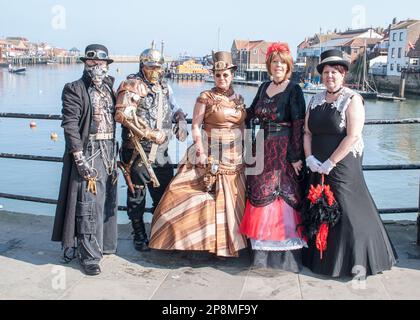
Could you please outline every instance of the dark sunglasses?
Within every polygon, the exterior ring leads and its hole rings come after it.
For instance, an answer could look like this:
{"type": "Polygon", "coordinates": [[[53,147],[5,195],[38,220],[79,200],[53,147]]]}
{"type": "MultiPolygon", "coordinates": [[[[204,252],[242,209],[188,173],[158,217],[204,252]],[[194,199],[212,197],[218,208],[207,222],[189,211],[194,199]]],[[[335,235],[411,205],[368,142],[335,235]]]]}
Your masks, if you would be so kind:
{"type": "Polygon", "coordinates": [[[93,59],[97,58],[100,59],[108,59],[108,54],[105,52],[101,50],[96,50],[98,51],[89,51],[85,53],[86,58],[93,59]]]}
{"type": "Polygon", "coordinates": [[[223,79],[224,77],[225,79],[229,77],[231,75],[227,73],[222,73],[224,74],[215,74],[216,79],[217,78],[221,78],[223,75],[223,79]]]}

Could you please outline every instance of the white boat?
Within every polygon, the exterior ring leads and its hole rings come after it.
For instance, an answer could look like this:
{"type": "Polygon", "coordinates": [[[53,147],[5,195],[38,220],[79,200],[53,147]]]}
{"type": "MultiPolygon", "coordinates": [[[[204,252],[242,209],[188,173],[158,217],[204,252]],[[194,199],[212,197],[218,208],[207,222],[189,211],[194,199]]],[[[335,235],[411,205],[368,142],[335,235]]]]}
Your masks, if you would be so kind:
{"type": "Polygon", "coordinates": [[[214,83],[214,79],[213,76],[206,76],[204,79],[205,83],[206,82],[214,83]]]}
{"type": "Polygon", "coordinates": [[[26,67],[22,67],[18,68],[16,67],[12,67],[12,64],[11,66],[10,64],[8,69],[10,73],[22,73],[26,72],[26,67]]]}
{"type": "Polygon", "coordinates": [[[304,92],[302,93],[311,94],[316,94],[318,93],[326,90],[326,88],[323,84],[319,84],[305,83],[305,84],[302,90],[304,92]]]}

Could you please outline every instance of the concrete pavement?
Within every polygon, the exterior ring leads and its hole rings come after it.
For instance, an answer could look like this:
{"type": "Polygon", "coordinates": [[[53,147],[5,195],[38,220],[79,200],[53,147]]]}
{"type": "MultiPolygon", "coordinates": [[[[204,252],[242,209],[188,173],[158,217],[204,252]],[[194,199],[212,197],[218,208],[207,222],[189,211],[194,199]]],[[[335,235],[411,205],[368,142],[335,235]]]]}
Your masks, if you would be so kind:
{"type": "Polygon", "coordinates": [[[153,251],[145,253],[139,253],[133,249],[129,225],[119,225],[119,245],[117,255],[105,256],[101,264],[103,272],[98,276],[92,277],[84,276],[76,260],[67,265],[61,262],[62,251],[59,244],[50,241],[53,218],[0,211],[0,299],[62,299],[66,300],[81,299],[136,299],[147,300],[151,299],[168,300],[268,300],[349,299],[365,300],[376,299],[420,299],[420,248],[415,245],[416,225],[412,222],[387,223],[386,227],[401,259],[395,268],[380,275],[368,277],[366,282],[358,282],[351,279],[334,280],[313,274],[306,268],[299,274],[250,267],[250,259],[247,251],[242,252],[238,259],[219,259],[207,253],[163,252],[153,251]]]}

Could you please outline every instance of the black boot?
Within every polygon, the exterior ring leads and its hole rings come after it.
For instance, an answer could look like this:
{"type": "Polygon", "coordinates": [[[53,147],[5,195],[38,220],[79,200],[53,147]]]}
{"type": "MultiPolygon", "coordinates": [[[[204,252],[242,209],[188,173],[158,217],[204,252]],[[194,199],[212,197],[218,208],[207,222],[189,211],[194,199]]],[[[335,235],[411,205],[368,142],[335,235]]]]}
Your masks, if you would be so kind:
{"type": "Polygon", "coordinates": [[[134,236],[133,242],[136,250],[141,252],[146,251],[150,251],[149,246],[148,248],[149,241],[146,232],[144,222],[141,220],[134,219],[132,222],[133,231],[132,233],[134,236]]]}

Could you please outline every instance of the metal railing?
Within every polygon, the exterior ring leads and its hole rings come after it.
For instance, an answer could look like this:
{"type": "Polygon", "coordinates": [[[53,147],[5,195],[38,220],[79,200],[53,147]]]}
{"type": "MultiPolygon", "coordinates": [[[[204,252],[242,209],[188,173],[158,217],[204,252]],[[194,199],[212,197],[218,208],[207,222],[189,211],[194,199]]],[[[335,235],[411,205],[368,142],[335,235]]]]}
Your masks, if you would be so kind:
{"type": "MultiPolygon", "coordinates": [[[[363,165],[363,171],[391,171],[420,170],[420,163],[418,164],[408,164],[386,165],[363,165]]],[[[11,113],[0,112],[0,118],[28,119],[37,120],[62,120],[62,115],[11,113]]],[[[415,208],[394,208],[380,209],[378,210],[380,214],[393,214],[414,213],[418,213],[417,224],[418,229],[417,238],[417,243],[420,247],[420,179],[419,181],[419,207],[415,208]]],[[[0,158],[35,161],[54,162],[58,163],[63,161],[61,157],[52,157],[32,155],[0,153],[0,158]]],[[[57,200],[45,198],[11,194],[0,192],[0,198],[4,198],[23,201],[50,204],[57,204],[57,200]]],[[[377,125],[394,124],[398,125],[407,124],[420,124],[420,118],[409,118],[411,119],[389,120],[370,120],[365,122],[366,125],[377,125]]],[[[127,206],[119,206],[118,210],[123,211],[127,210],[127,206]]],[[[187,123],[191,124],[192,120],[187,118],[187,123]]],[[[173,168],[175,169],[179,166],[174,163],[173,168]]],[[[146,211],[151,212],[152,208],[147,208],[146,211]]]]}

